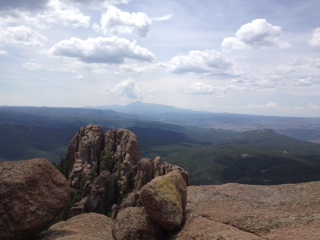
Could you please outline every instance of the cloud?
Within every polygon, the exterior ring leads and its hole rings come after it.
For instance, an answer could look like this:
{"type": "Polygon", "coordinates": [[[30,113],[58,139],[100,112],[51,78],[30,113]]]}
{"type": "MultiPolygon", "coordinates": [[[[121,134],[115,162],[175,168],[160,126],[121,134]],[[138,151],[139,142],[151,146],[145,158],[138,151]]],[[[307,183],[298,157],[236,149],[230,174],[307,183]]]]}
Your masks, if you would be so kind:
{"type": "Polygon", "coordinates": [[[249,109],[250,108],[261,109],[275,109],[279,108],[279,105],[275,102],[268,102],[268,103],[260,105],[250,104],[252,103],[248,104],[249,109]]]}
{"type": "Polygon", "coordinates": [[[132,59],[140,61],[148,61],[150,62],[155,60],[155,56],[151,52],[146,49],[139,46],[136,42],[132,42],[126,39],[114,36],[109,38],[105,37],[91,38],[84,40],[77,38],[70,38],[69,40],[65,40],[61,41],[53,46],[49,51],[52,55],[63,56],[72,58],[76,58],[84,62],[93,63],[97,63],[116,64],[123,63],[127,59],[132,59]]]}
{"type": "Polygon", "coordinates": [[[134,64],[123,64],[118,68],[122,71],[129,72],[142,73],[144,73],[148,71],[150,69],[146,67],[141,67],[140,65],[134,64]]]}
{"type": "Polygon", "coordinates": [[[185,91],[185,93],[191,94],[208,95],[213,94],[216,90],[216,88],[211,85],[207,85],[202,82],[195,82],[195,83],[188,87],[185,91]]]}
{"type": "Polygon", "coordinates": [[[0,50],[0,56],[3,56],[8,54],[6,51],[2,50],[0,50]]]}
{"type": "Polygon", "coordinates": [[[214,50],[205,50],[203,51],[195,50],[190,52],[186,55],[182,55],[176,56],[171,59],[169,63],[169,70],[174,73],[180,74],[189,73],[207,73],[215,75],[228,75],[232,69],[234,64],[231,60],[224,56],[220,53],[214,50]]]}
{"type": "Polygon", "coordinates": [[[32,45],[38,45],[42,46],[43,44],[42,42],[46,40],[46,38],[38,32],[34,30],[33,30],[27,26],[23,25],[19,26],[7,27],[1,29],[0,34],[0,43],[17,44],[29,46],[32,45]]]}
{"type": "Polygon", "coordinates": [[[34,62],[27,62],[22,65],[23,68],[31,71],[34,70],[44,69],[44,66],[41,64],[34,62]]]}
{"type": "Polygon", "coordinates": [[[156,17],[152,18],[152,21],[166,21],[170,20],[173,16],[173,14],[168,14],[160,17],[156,17]]]}
{"type": "Polygon", "coordinates": [[[284,76],[296,79],[302,79],[309,80],[310,84],[312,79],[320,79],[320,58],[310,57],[298,57],[292,59],[285,64],[281,65],[278,65],[276,69],[276,73],[282,76],[284,76]]]}
{"type": "Polygon", "coordinates": [[[7,10],[21,9],[26,10],[32,10],[43,9],[49,1],[50,0],[22,0],[24,1],[18,0],[2,0],[4,1],[0,1],[0,11],[7,10]]]}
{"type": "Polygon", "coordinates": [[[312,79],[310,78],[306,78],[308,79],[300,79],[296,81],[295,85],[298,86],[311,86],[312,84],[312,79]]]}
{"type": "Polygon", "coordinates": [[[314,110],[320,110],[320,104],[312,103],[310,103],[308,108],[314,110]]]}
{"type": "Polygon", "coordinates": [[[83,7],[100,11],[103,9],[107,8],[110,5],[114,5],[114,6],[118,5],[122,5],[129,4],[132,0],[93,0],[87,1],[89,0],[67,0],[72,4],[78,6],[83,6],[83,7]]]}
{"type": "Polygon", "coordinates": [[[43,14],[37,16],[39,19],[45,22],[52,24],[56,24],[58,23],[66,26],[70,26],[76,28],[80,27],[84,27],[86,28],[90,26],[90,18],[89,16],[85,16],[79,9],[73,6],[68,5],[61,1],[57,0],[51,0],[48,5],[50,9],[50,10],[46,12],[43,14]]]}
{"type": "Polygon", "coordinates": [[[141,37],[146,37],[150,26],[152,22],[145,13],[141,12],[134,13],[130,13],[123,11],[112,5],[108,5],[107,10],[102,16],[100,22],[100,26],[96,25],[94,26],[95,30],[101,31],[104,35],[135,35],[141,37]]]}
{"type": "Polygon", "coordinates": [[[313,30],[311,40],[310,38],[309,45],[312,47],[320,47],[320,28],[317,28],[313,30]]]}
{"type": "Polygon", "coordinates": [[[276,46],[282,49],[289,48],[290,44],[280,40],[281,33],[281,27],[272,25],[264,19],[256,19],[249,23],[245,24],[241,26],[239,30],[236,32],[235,37],[229,37],[224,39],[221,46],[225,50],[237,50],[258,49],[265,48],[269,47],[276,46]]]}
{"type": "Polygon", "coordinates": [[[183,91],[188,94],[199,95],[205,95],[218,94],[222,94],[226,92],[237,92],[247,90],[243,87],[242,87],[235,85],[229,85],[218,87],[217,87],[203,83],[204,82],[195,82],[195,83],[185,89],[187,90],[183,91]]]}
{"type": "Polygon", "coordinates": [[[106,89],[106,94],[109,95],[119,96],[123,96],[131,98],[141,98],[142,96],[142,90],[135,85],[135,81],[132,79],[130,78],[121,82],[117,85],[111,89],[106,89]]]}
{"type": "Polygon", "coordinates": [[[86,28],[90,26],[90,17],[85,15],[77,8],[71,5],[68,5],[58,0],[50,0],[47,4],[45,9],[36,13],[23,11],[16,11],[8,12],[0,18],[0,23],[2,26],[2,28],[25,25],[28,26],[32,26],[38,28],[45,28],[49,25],[58,24],[73,28],[84,27],[86,28]]]}
{"type": "Polygon", "coordinates": [[[106,5],[114,5],[127,4],[131,2],[133,0],[105,0],[104,3],[106,5]]]}

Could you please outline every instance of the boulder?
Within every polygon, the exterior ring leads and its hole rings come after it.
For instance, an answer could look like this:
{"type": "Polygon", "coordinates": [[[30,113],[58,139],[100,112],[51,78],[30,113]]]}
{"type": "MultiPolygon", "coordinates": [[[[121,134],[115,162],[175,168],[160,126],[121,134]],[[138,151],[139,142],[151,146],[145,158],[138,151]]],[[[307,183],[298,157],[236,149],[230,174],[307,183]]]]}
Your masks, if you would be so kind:
{"type": "Polygon", "coordinates": [[[95,213],[88,213],[84,214],[78,215],[66,221],[59,222],[50,227],[48,230],[43,232],[37,236],[36,240],[113,240],[112,231],[112,226],[113,222],[112,219],[104,215],[95,213]]]}
{"type": "Polygon", "coordinates": [[[0,162],[0,239],[27,239],[31,238],[36,234],[46,228],[51,222],[67,205],[69,194],[69,184],[65,178],[48,160],[40,159],[36,159],[12,162],[0,162]]]}
{"type": "Polygon", "coordinates": [[[187,188],[188,200],[186,211],[185,223],[180,232],[172,234],[170,240],[198,239],[202,240],[209,239],[244,239],[297,240],[305,239],[312,240],[316,240],[320,239],[320,233],[319,229],[320,221],[320,182],[309,182],[311,183],[290,184],[269,186],[249,185],[245,185],[232,183],[216,186],[191,186],[187,188]]]}
{"type": "Polygon", "coordinates": [[[164,235],[164,231],[154,222],[149,218],[146,212],[143,208],[133,207],[129,207],[119,212],[116,218],[115,222],[113,226],[113,235],[116,240],[138,240],[136,239],[143,240],[159,240],[163,239],[164,235]]]}
{"type": "Polygon", "coordinates": [[[157,177],[144,186],[141,190],[140,196],[140,200],[142,204],[145,208],[147,212],[151,219],[157,223],[163,228],[170,231],[179,229],[182,223],[184,214],[184,210],[186,206],[187,195],[185,182],[181,175],[180,170],[174,170],[163,176],[157,177]]]}

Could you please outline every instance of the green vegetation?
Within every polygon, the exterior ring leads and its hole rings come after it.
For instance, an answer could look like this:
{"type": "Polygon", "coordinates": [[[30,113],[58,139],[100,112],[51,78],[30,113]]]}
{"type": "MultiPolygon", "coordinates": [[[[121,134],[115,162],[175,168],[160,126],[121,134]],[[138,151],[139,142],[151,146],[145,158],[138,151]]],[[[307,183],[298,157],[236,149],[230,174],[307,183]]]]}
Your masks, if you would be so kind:
{"type": "Polygon", "coordinates": [[[111,213],[112,205],[115,204],[119,204],[120,202],[119,195],[118,178],[116,178],[112,181],[108,181],[108,180],[105,182],[104,191],[101,202],[99,213],[106,215],[110,217],[111,217],[111,213]]]}
{"type": "Polygon", "coordinates": [[[191,173],[191,183],[195,185],[212,184],[220,184],[230,182],[234,182],[250,184],[272,184],[293,183],[320,180],[320,150],[319,145],[297,140],[284,136],[279,135],[270,130],[263,133],[256,131],[252,131],[241,133],[231,139],[219,143],[203,145],[199,144],[179,144],[168,146],[163,146],[155,147],[145,152],[144,155],[162,156],[163,160],[176,164],[183,167],[191,173]]]}
{"type": "MultiPolygon", "coordinates": [[[[105,131],[114,128],[127,128],[136,134],[139,140],[141,149],[141,157],[153,158],[159,156],[165,161],[178,165],[186,169],[190,174],[191,183],[196,185],[205,184],[220,184],[230,182],[257,184],[273,184],[290,183],[320,180],[320,148],[318,144],[302,141],[278,134],[270,130],[258,130],[241,132],[219,129],[208,129],[192,126],[181,126],[154,121],[149,121],[110,111],[86,109],[31,108],[15,107],[0,107],[0,161],[20,160],[37,157],[43,157],[57,163],[57,166],[66,177],[70,169],[69,160],[60,158],[65,155],[70,141],[82,126],[90,123],[101,125],[105,131]],[[58,163],[59,159],[63,160],[58,163]]],[[[101,162],[96,173],[106,170],[117,176],[118,168],[112,160],[109,152],[102,152],[101,157],[101,162]]],[[[133,176],[127,176],[128,190],[132,187],[133,176]]],[[[228,123],[237,121],[236,116],[229,116],[228,123]]],[[[312,120],[305,120],[307,131],[311,131],[308,121],[312,124],[312,120]]],[[[109,183],[108,189],[114,189],[114,183],[109,183]]],[[[301,129],[297,133],[302,138],[303,130],[301,129]]],[[[245,122],[245,116],[241,116],[240,121],[245,122]]],[[[318,132],[316,128],[313,137],[317,137],[318,132]]],[[[292,119],[296,125],[298,119],[292,119]]],[[[216,116],[223,120],[223,115],[216,116]]],[[[114,198],[108,202],[115,202],[114,198]]],[[[92,174],[91,179],[96,175],[92,174]]],[[[268,118],[271,122],[272,118],[268,118]]]]}

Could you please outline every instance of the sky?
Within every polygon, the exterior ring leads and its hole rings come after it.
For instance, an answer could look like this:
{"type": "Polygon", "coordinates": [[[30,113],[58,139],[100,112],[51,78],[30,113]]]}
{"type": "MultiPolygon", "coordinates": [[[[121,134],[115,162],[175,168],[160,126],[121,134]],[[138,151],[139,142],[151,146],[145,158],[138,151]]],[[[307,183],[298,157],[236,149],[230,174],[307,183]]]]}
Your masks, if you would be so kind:
{"type": "Polygon", "coordinates": [[[76,107],[114,105],[125,105],[136,101],[161,104],[202,111],[281,116],[310,117],[320,117],[320,0],[118,0],[23,0],[0,0],[0,105],[20,106],[76,107]]]}

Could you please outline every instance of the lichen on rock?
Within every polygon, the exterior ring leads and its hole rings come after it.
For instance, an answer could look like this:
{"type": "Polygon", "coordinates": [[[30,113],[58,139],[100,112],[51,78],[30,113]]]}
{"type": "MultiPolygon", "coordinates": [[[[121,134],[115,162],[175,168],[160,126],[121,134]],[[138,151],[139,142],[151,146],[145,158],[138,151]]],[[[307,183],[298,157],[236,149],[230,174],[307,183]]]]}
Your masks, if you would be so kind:
{"type": "Polygon", "coordinates": [[[163,228],[170,231],[179,229],[182,223],[183,219],[184,210],[186,206],[187,197],[186,186],[184,179],[183,179],[179,170],[175,170],[163,176],[157,177],[144,186],[141,190],[140,200],[142,204],[145,208],[147,212],[151,219],[157,223],[163,228]]]}

